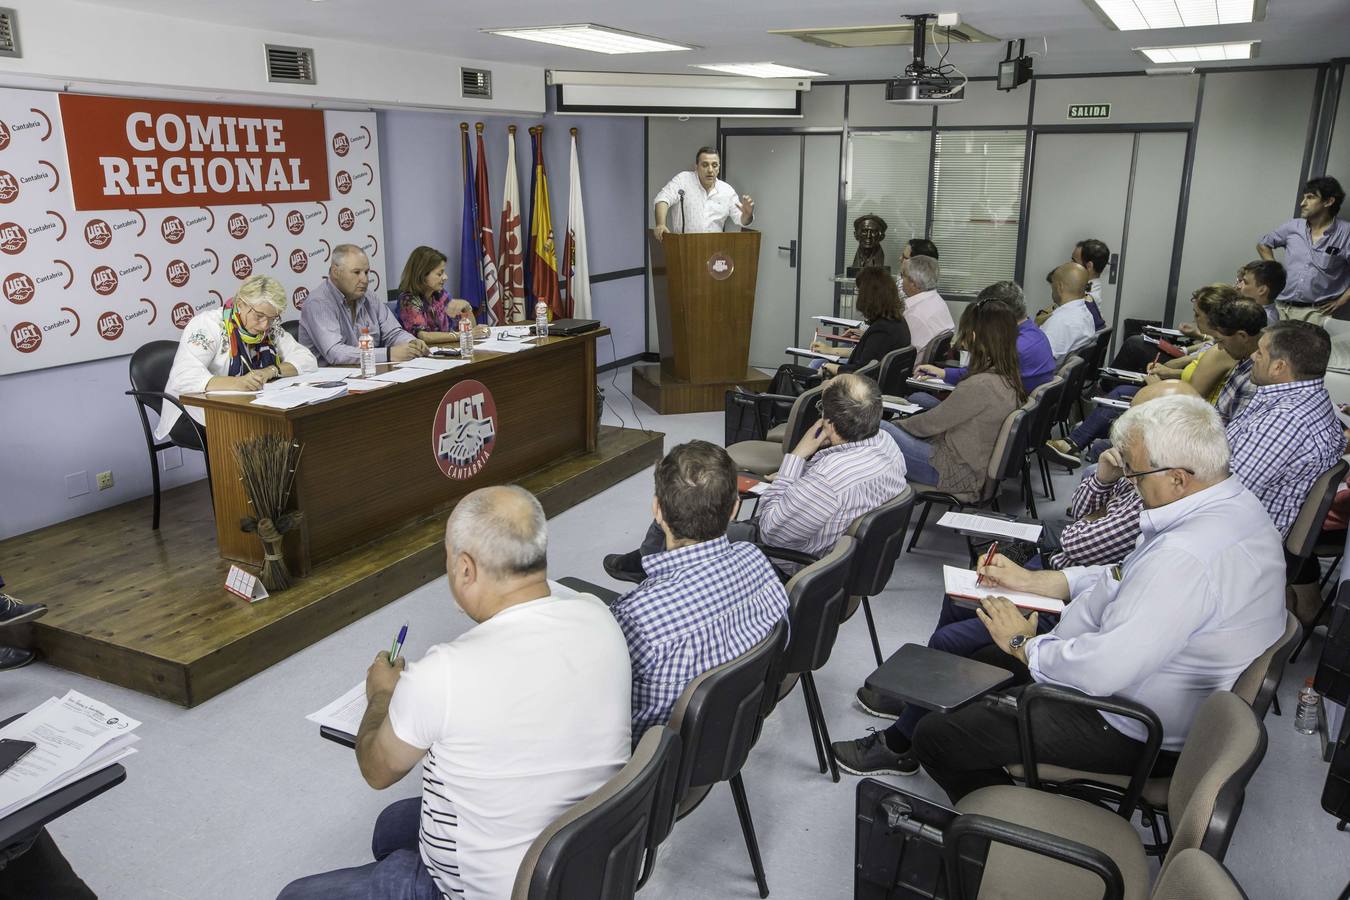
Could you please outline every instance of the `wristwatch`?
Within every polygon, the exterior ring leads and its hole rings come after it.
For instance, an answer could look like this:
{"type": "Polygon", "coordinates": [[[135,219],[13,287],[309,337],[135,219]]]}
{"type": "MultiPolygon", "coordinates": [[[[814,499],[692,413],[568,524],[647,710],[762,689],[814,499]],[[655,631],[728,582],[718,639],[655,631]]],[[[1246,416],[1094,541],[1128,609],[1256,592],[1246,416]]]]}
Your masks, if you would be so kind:
{"type": "Polygon", "coordinates": [[[1028,639],[1027,635],[1018,633],[1009,640],[1009,649],[1014,653],[1022,649],[1028,639]]]}

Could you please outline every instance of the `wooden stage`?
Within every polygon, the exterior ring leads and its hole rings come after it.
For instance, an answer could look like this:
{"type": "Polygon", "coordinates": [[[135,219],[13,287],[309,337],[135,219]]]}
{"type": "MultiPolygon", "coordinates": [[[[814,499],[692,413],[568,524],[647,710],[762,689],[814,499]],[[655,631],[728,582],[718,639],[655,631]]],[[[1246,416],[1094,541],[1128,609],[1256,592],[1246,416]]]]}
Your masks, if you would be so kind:
{"type": "MultiPolygon", "coordinates": [[[[39,621],[12,629],[6,638],[37,649],[54,665],[189,707],[197,705],[429,581],[444,576],[443,526],[449,506],[407,527],[319,563],[291,589],[252,605],[223,590],[229,562],[220,557],[215,522],[205,480],[164,493],[161,531],[151,531],[151,501],[149,497],[0,542],[6,577],[25,601],[46,603],[51,611],[39,621]]],[[[657,462],[662,455],[664,434],[603,426],[597,452],[574,454],[516,481],[537,495],[551,517],[657,462]]]]}

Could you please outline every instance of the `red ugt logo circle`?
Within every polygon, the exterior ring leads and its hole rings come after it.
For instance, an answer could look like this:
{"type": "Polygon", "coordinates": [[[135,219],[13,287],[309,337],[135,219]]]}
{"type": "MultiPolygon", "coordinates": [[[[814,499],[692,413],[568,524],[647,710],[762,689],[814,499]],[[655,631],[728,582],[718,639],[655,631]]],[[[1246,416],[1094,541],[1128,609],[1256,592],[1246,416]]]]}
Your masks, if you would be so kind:
{"type": "Polygon", "coordinates": [[[457,480],[470,479],[479,473],[486,464],[494,447],[498,420],[493,396],[486,386],[474,379],[456,383],[443,397],[438,407],[433,426],[433,451],[438,466],[447,477],[457,480]]]}

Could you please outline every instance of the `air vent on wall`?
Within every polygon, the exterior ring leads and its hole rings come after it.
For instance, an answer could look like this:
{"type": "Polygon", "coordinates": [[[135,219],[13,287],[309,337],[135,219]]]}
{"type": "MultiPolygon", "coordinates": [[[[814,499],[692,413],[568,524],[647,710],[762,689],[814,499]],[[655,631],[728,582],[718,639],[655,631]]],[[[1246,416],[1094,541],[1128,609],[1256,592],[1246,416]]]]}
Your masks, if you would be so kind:
{"type": "Polygon", "coordinates": [[[491,71],[487,70],[467,68],[461,68],[462,98],[487,99],[492,99],[492,82],[491,71]]]}
{"type": "MultiPolygon", "coordinates": [[[[868,26],[832,27],[774,30],[768,32],[794,38],[817,46],[852,49],[894,46],[910,46],[913,42],[913,24],[906,23],[868,26]]],[[[945,27],[930,27],[930,34],[940,42],[945,42],[950,34],[951,42],[964,44],[995,42],[999,39],[963,23],[949,29],[945,27]]]]}
{"type": "Polygon", "coordinates": [[[14,9],[0,7],[0,56],[11,57],[21,57],[17,21],[17,14],[14,9]]]}
{"type": "Polygon", "coordinates": [[[275,45],[265,44],[268,80],[272,82],[299,84],[316,84],[313,49],[309,48],[275,45]]]}

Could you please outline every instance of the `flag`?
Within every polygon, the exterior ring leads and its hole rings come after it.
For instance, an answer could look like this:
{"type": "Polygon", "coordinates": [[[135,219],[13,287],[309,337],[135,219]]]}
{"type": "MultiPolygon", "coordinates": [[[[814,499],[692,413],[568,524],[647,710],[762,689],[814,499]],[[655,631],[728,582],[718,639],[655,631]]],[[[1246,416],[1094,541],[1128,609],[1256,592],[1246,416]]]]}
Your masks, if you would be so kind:
{"type": "Polygon", "coordinates": [[[571,134],[568,219],[562,262],[566,293],[562,307],[563,317],[591,318],[591,304],[583,206],[577,147],[577,129],[573,128],[571,134]]]}
{"type": "Polygon", "coordinates": [[[537,167],[534,162],[539,153],[537,126],[531,126],[529,130],[531,143],[530,154],[530,190],[527,204],[524,209],[524,236],[530,243],[524,250],[524,258],[523,275],[526,299],[526,317],[533,322],[534,317],[535,297],[532,277],[533,261],[532,256],[534,231],[533,226],[533,216],[536,202],[537,180],[537,167]]]}
{"type": "Polygon", "coordinates": [[[481,318],[489,325],[496,325],[504,320],[496,257],[496,250],[491,218],[486,157],[482,135],[483,123],[476,123],[477,157],[475,180],[475,198],[482,276],[484,288],[484,301],[481,318]]]}
{"type": "Polygon", "coordinates": [[[498,274],[505,312],[505,321],[514,323],[528,320],[525,308],[525,293],[523,268],[524,262],[520,204],[515,151],[515,124],[508,127],[508,142],[505,185],[502,196],[502,208],[499,233],[498,274]]]}
{"type": "Polygon", "coordinates": [[[473,163],[467,123],[461,123],[463,184],[464,188],[460,262],[460,273],[457,297],[467,300],[477,312],[478,318],[482,320],[485,293],[481,269],[482,253],[479,238],[473,175],[473,163]]]}
{"type": "Polygon", "coordinates": [[[531,223],[531,268],[532,292],[535,302],[544,302],[550,310],[550,318],[562,316],[561,300],[559,292],[558,267],[551,216],[547,177],[544,165],[542,146],[542,126],[538,126],[536,132],[538,139],[535,144],[536,153],[534,162],[536,186],[531,223]]]}

